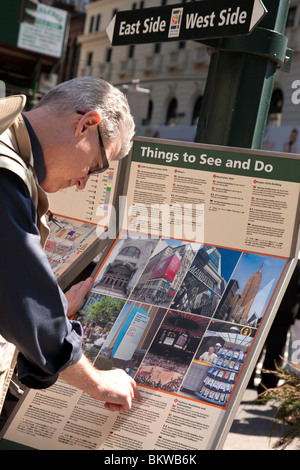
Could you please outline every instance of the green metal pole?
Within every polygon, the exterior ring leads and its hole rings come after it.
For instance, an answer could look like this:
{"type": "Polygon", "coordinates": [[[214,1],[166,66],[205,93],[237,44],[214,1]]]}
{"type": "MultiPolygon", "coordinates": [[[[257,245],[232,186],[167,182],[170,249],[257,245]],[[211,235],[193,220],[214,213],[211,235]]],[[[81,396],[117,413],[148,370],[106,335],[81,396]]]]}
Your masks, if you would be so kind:
{"type": "Polygon", "coordinates": [[[271,100],[274,84],[277,69],[284,65],[287,58],[287,38],[283,35],[289,8],[290,0],[262,0],[268,12],[252,33],[246,36],[209,41],[205,42],[211,49],[212,53],[206,87],[200,112],[196,138],[196,142],[257,149],[261,148],[271,100]]]}

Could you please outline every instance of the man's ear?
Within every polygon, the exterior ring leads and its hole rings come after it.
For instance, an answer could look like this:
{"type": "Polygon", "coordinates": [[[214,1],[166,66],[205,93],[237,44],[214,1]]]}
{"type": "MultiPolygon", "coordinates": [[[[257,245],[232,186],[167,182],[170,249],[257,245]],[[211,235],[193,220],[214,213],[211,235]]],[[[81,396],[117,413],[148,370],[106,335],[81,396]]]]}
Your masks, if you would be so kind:
{"type": "Polygon", "coordinates": [[[87,131],[94,127],[98,126],[101,121],[101,119],[100,114],[96,111],[89,111],[82,115],[79,115],[80,117],[76,125],[75,132],[75,137],[84,135],[87,131]]]}

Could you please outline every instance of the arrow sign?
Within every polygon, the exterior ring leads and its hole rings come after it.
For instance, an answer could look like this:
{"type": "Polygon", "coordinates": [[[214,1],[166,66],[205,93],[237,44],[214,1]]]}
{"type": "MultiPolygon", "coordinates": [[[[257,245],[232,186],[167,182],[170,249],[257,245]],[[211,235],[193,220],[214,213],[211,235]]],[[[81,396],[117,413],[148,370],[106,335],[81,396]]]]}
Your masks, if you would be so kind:
{"type": "Polygon", "coordinates": [[[106,32],[112,45],[127,45],[148,43],[208,39],[244,35],[248,34],[252,31],[267,12],[261,0],[205,0],[200,2],[143,9],[139,10],[121,11],[116,14],[107,28],[106,32]]]}

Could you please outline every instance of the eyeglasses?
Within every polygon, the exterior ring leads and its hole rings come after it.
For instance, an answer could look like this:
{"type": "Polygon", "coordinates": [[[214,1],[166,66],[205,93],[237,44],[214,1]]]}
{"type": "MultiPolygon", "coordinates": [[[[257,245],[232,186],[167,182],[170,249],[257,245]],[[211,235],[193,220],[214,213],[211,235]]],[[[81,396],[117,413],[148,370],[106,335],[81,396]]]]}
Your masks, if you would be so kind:
{"type": "MultiPolygon", "coordinates": [[[[99,143],[101,154],[102,164],[101,168],[98,168],[94,170],[90,170],[88,171],[88,175],[97,174],[101,173],[105,171],[109,168],[109,162],[107,158],[103,142],[99,127],[97,126],[98,135],[99,143]]],[[[78,114],[83,115],[86,113],[81,111],[76,111],[78,114]]]]}
{"type": "Polygon", "coordinates": [[[98,136],[101,153],[102,164],[101,168],[98,168],[94,170],[89,170],[88,175],[97,174],[101,173],[105,171],[109,168],[109,162],[107,158],[102,138],[99,127],[97,125],[98,136]]]}

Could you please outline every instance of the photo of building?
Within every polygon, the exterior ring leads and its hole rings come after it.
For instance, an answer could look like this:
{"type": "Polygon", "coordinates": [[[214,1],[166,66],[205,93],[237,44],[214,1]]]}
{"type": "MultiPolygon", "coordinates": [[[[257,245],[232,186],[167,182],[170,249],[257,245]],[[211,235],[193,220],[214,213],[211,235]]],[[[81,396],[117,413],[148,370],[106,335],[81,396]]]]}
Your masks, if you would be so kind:
{"type": "Polygon", "coordinates": [[[102,345],[98,356],[94,365],[109,368],[116,367],[121,368],[131,375],[134,376],[149,347],[156,332],[166,314],[166,309],[140,302],[134,302],[129,300],[125,303],[123,308],[102,345]]]}
{"type": "Polygon", "coordinates": [[[286,264],[286,260],[278,258],[271,258],[257,254],[243,253],[223,296],[213,318],[225,320],[229,322],[252,326],[257,328],[267,307],[274,289],[286,264]]]}
{"type": "Polygon", "coordinates": [[[143,237],[133,236],[129,236],[124,240],[121,236],[115,244],[109,257],[109,261],[105,263],[96,277],[94,286],[94,290],[98,292],[127,298],[138,280],[157,243],[158,240],[143,237]]]}
{"type": "Polygon", "coordinates": [[[140,278],[131,295],[131,298],[163,306],[169,306],[177,291],[187,270],[193,261],[198,245],[190,243],[184,243],[179,241],[168,239],[164,239],[159,241],[154,253],[146,266],[140,278]]]}
{"type": "Polygon", "coordinates": [[[204,245],[198,252],[184,279],[176,296],[175,297],[171,307],[178,310],[194,313],[211,318],[225,290],[229,278],[241,253],[231,250],[227,250],[211,246],[204,245]]]}

